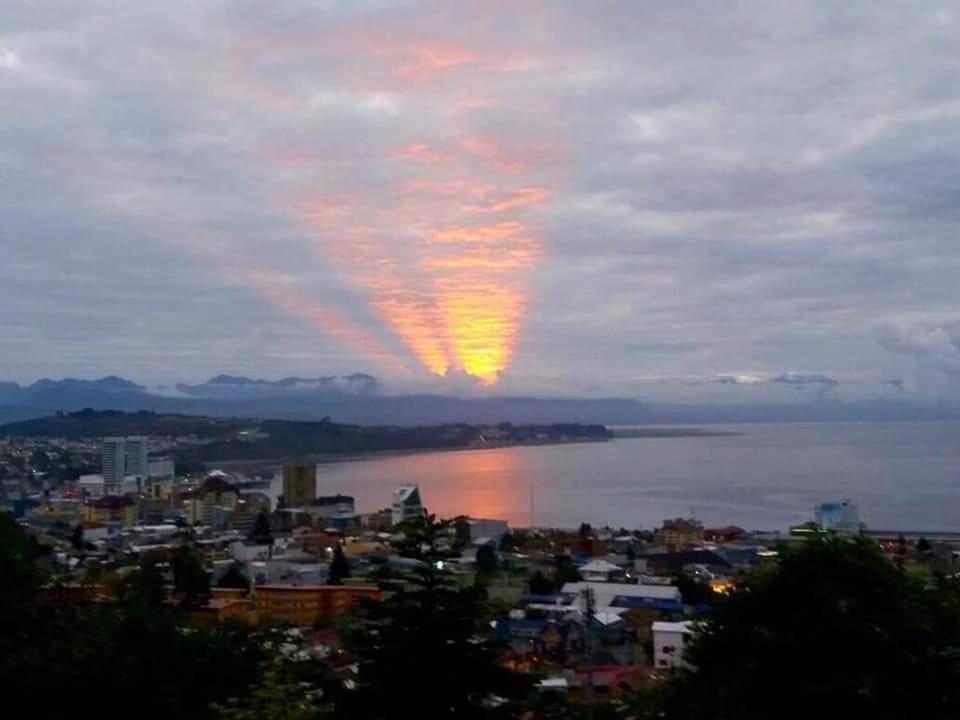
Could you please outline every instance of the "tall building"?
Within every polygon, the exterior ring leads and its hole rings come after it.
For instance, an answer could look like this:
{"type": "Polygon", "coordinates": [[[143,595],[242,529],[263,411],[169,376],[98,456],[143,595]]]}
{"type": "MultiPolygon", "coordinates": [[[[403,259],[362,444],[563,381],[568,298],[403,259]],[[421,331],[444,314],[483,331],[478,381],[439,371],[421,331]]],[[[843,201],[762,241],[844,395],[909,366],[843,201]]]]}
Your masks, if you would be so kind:
{"type": "Polygon", "coordinates": [[[124,478],[126,473],[125,440],[121,437],[105,437],[102,443],[102,468],[104,495],[121,495],[124,478]]]}
{"type": "Polygon", "coordinates": [[[312,503],[316,497],[316,465],[292,464],[284,466],[283,473],[283,493],[285,507],[303,507],[312,503]]]}
{"type": "Polygon", "coordinates": [[[402,486],[393,493],[392,514],[392,520],[395,525],[406,521],[415,519],[423,515],[423,508],[418,486],[402,486]]]}
{"type": "Polygon", "coordinates": [[[139,436],[129,437],[107,437],[102,440],[102,472],[104,480],[104,494],[109,495],[119,495],[124,493],[124,479],[129,476],[138,476],[145,479],[149,476],[148,438],[139,436]]]}
{"type": "Polygon", "coordinates": [[[140,436],[125,438],[125,475],[139,476],[146,478],[149,473],[148,450],[148,438],[140,436]]]}

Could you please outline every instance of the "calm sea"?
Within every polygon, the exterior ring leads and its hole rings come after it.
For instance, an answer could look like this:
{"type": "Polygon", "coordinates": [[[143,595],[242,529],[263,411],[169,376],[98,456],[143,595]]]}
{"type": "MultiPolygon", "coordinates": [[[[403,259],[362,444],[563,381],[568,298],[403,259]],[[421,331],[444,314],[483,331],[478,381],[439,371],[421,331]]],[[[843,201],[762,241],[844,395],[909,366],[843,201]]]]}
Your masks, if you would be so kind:
{"type": "Polygon", "coordinates": [[[570,527],[586,521],[596,525],[654,528],[663,518],[692,515],[709,525],[736,524],[749,529],[782,529],[810,518],[816,502],[849,497],[860,505],[861,520],[876,529],[960,530],[960,423],[847,423],[708,426],[712,429],[741,433],[733,436],[638,439],[622,439],[601,443],[434,453],[319,465],[318,486],[320,494],[344,493],[356,496],[358,511],[369,511],[389,506],[392,491],[399,485],[418,483],[427,509],[444,517],[457,514],[506,519],[516,527],[531,523],[531,496],[535,525],[570,527]]]}

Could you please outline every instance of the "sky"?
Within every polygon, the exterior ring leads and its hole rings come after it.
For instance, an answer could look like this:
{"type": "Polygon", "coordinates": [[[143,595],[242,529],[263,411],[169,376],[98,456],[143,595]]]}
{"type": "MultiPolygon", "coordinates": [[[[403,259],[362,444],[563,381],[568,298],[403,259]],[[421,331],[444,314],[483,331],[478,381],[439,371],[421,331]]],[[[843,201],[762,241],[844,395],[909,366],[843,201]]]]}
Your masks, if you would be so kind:
{"type": "Polygon", "coordinates": [[[3,0],[0,20],[0,380],[115,374],[148,384],[198,380],[223,372],[269,378],[368,372],[393,391],[634,397],[718,401],[960,397],[960,8],[956,3],[820,2],[417,2],[401,0],[163,0],[3,0]]]}

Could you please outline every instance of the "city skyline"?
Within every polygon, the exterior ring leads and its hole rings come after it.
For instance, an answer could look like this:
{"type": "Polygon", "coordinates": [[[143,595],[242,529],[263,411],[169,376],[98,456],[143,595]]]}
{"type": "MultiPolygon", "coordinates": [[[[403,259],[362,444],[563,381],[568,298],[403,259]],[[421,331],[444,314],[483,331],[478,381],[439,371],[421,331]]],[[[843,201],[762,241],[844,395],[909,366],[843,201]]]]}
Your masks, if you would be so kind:
{"type": "Polygon", "coordinates": [[[960,322],[954,285],[960,254],[955,238],[960,99],[955,82],[960,14],[948,4],[774,7],[742,2],[708,9],[680,2],[667,7],[614,3],[589,12],[582,4],[394,2],[246,5],[70,3],[71,13],[16,0],[0,10],[0,91],[10,102],[0,131],[1,245],[9,253],[0,270],[8,299],[0,310],[0,380],[119,375],[151,386],[230,373],[264,378],[372,373],[392,392],[614,396],[729,401],[960,397],[960,322]]]}

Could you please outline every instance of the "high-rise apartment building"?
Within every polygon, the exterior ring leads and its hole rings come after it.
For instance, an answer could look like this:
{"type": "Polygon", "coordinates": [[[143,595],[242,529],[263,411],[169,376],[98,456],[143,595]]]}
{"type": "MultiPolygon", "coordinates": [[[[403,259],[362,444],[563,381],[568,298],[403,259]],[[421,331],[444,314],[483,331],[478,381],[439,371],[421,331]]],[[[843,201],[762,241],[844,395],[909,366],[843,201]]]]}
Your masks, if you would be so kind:
{"type": "Polygon", "coordinates": [[[149,474],[148,438],[140,436],[130,437],[105,437],[102,442],[102,470],[104,490],[105,495],[119,495],[123,493],[124,479],[128,476],[139,476],[145,480],[149,474]]]}
{"type": "Polygon", "coordinates": [[[102,443],[102,468],[104,495],[117,495],[121,493],[124,479],[126,462],[125,453],[125,440],[121,437],[105,437],[102,443]]]}
{"type": "Polygon", "coordinates": [[[141,436],[125,437],[125,475],[130,476],[139,476],[146,478],[149,474],[148,447],[148,438],[141,436]]]}

